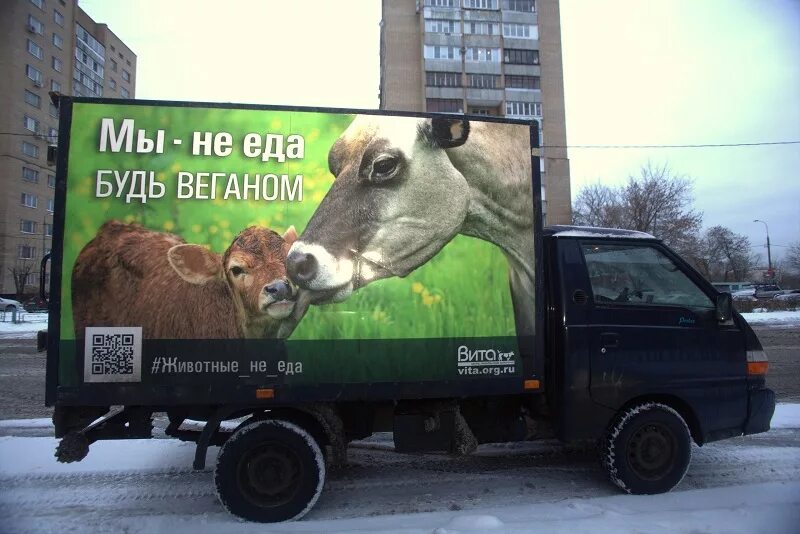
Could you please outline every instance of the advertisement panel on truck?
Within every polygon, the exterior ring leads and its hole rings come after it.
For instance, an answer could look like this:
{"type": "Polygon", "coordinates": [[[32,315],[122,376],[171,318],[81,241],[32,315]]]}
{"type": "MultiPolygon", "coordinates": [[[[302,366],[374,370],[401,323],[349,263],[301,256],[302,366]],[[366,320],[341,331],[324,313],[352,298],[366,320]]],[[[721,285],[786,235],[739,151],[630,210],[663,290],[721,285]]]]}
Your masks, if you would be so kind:
{"type": "Polygon", "coordinates": [[[291,396],[292,388],[315,387],[309,398],[358,397],[368,392],[393,396],[412,390],[435,396],[428,386],[467,383],[490,391],[513,380],[515,392],[522,388],[524,353],[531,353],[534,339],[534,199],[539,187],[532,178],[530,125],[519,122],[495,122],[443,116],[407,116],[298,109],[243,108],[62,99],[62,161],[57,206],[63,223],[56,229],[55,276],[60,292],[57,326],[58,386],[102,394],[118,383],[128,395],[145,386],[160,399],[172,387],[197,386],[219,402],[233,400],[247,387],[277,386],[279,394],[291,396]]]}

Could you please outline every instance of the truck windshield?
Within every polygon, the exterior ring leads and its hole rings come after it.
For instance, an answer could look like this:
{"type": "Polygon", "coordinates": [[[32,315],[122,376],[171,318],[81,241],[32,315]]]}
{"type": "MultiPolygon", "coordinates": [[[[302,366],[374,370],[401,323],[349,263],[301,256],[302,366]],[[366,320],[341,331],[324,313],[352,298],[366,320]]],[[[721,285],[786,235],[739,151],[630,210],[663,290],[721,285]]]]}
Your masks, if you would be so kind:
{"type": "Polygon", "coordinates": [[[617,245],[584,243],[582,247],[596,303],[616,303],[638,305],[666,305],[713,309],[714,305],[709,297],[688,278],[672,260],[654,247],[645,245],[617,245]]]}

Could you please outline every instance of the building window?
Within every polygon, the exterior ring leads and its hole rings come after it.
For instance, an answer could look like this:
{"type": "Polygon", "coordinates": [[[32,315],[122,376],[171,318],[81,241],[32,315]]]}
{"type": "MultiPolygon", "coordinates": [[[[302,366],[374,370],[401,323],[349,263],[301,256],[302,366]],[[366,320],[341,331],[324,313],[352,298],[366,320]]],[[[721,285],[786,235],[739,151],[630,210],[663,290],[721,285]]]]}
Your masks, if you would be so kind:
{"type": "Polygon", "coordinates": [[[426,99],[426,109],[429,112],[462,113],[462,100],[458,99],[426,99]]]}
{"type": "Polygon", "coordinates": [[[536,12],[535,4],[535,0],[503,0],[503,4],[502,7],[504,10],[520,12],[536,12]]]}
{"type": "Polygon", "coordinates": [[[28,182],[37,183],[38,181],[39,172],[33,169],[22,166],[22,176],[23,180],[28,182]]]}
{"type": "Polygon", "coordinates": [[[26,141],[22,141],[22,150],[23,154],[33,158],[38,158],[39,148],[35,145],[26,141]]]}
{"type": "Polygon", "coordinates": [[[529,89],[540,90],[540,77],[536,76],[514,75],[507,75],[505,76],[506,88],[521,89],[529,89]]]}
{"type": "Polygon", "coordinates": [[[44,228],[44,235],[48,237],[52,237],[53,233],[53,224],[51,223],[45,223],[43,224],[44,228]]]}
{"type": "Polygon", "coordinates": [[[39,273],[30,273],[26,275],[25,281],[25,285],[28,286],[34,286],[38,285],[38,279],[39,273]]]}
{"type": "Polygon", "coordinates": [[[123,69],[122,70],[122,79],[127,82],[130,82],[130,74],[127,70],[123,69]]]}
{"type": "Polygon", "coordinates": [[[510,101],[506,101],[506,116],[537,117],[542,117],[542,110],[541,103],[526,102],[510,101]]]}
{"type": "Polygon", "coordinates": [[[36,256],[36,251],[37,253],[36,247],[28,245],[18,245],[18,259],[34,259],[36,256]]]}
{"type": "Polygon", "coordinates": [[[529,24],[507,23],[503,23],[503,36],[507,38],[536,39],[538,39],[538,26],[529,24]]]}
{"type": "Polygon", "coordinates": [[[459,0],[425,0],[425,5],[432,7],[458,7],[459,0]]]}
{"type": "Polygon", "coordinates": [[[433,87],[461,87],[461,73],[449,72],[426,71],[426,85],[433,87]]]}
{"type": "Polygon", "coordinates": [[[63,49],[63,40],[58,34],[54,33],[53,34],[53,45],[60,49],[63,49]]]}
{"type": "Polygon", "coordinates": [[[27,49],[30,54],[39,59],[43,59],[43,52],[42,48],[29,38],[27,41],[27,49]]]}
{"type": "Polygon", "coordinates": [[[463,5],[465,8],[478,9],[498,9],[498,4],[497,0],[464,0],[463,5]]]}
{"type": "Polygon", "coordinates": [[[62,67],[63,65],[61,60],[55,57],[52,57],[52,68],[58,72],[62,72],[62,67]]]}
{"type": "Polygon", "coordinates": [[[456,34],[461,34],[461,27],[460,22],[451,20],[435,19],[427,19],[425,22],[425,31],[433,33],[456,34]]]}
{"type": "Polygon", "coordinates": [[[123,98],[129,98],[130,95],[128,90],[126,88],[122,87],[120,89],[120,96],[123,98]]]}
{"type": "Polygon", "coordinates": [[[35,221],[20,219],[20,232],[23,233],[33,234],[36,233],[37,225],[35,221]]]}
{"type": "Polygon", "coordinates": [[[58,131],[56,128],[50,127],[48,128],[47,139],[48,143],[53,144],[57,142],[58,135],[58,131]]]}
{"type": "Polygon", "coordinates": [[[471,73],[467,75],[469,87],[483,89],[494,89],[498,87],[499,83],[499,75],[485,74],[473,74],[471,73]]]}
{"type": "Polygon", "coordinates": [[[468,47],[467,47],[465,57],[467,61],[488,62],[500,62],[500,48],[468,47]]]}
{"type": "Polygon", "coordinates": [[[36,208],[38,205],[38,200],[36,196],[31,194],[25,193],[21,193],[21,205],[32,208],[36,208]]]}
{"type": "Polygon", "coordinates": [[[34,67],[30,65],[26,65],[26,73],[27,77],[40,86],[42,82],[42,75],[40,71],[34,67]]]}
{"type": "Polygon", "coordinates": [[[447,46],[425,45],[424,48],[424,59],[461,59],[461,52],[459,47],[447,46]]]}
{"type": "Polygon", "coordinates": [[[35,119],[26,115],[25,114],[23,122],[24,128],[30,131],[35,133],[39,131],[39,122],[35,119]]]}
{"type": "Polygon", "coordinates": [[[61,88],[61,84],[58,82],[54,80],[51,80],[51,91],[58,92],[60,92],[61,88]]]}
{"type": "Polygon", "coordinates": [[[51,213],[54,211],[54,199],[52,198],[48,198],[47,203],[47,211],[51,213]]]}
{"type": "Polygon", "coordinates": [[[54,118],[58,118],[59,116],[59,111],[57,107],[51,102],[49,105],[49,115],[54,118]]]}
{"type": "Polygon", "coordinates": [[[62,27],[64,26],[64,17],[58,10],[54,10],[54,16],[53,14],[54,21],[56,24],[62,27]]]}
{"type": "Polygon", "coordinates": [[[37,108],[40,108],[41,102],[41,98],[36,94],[26,89],[25,92],[25,101],[30,105],[37,108]]]}
{"type": "Polygon", "coordinates": [[[466,34],[487,35],[495,35],[499,34],[499,23],[483,22],[464,22],[464,30],[466,34]]]}
{"type": "Polygon", "coordinates": [[[117,85],[116,82],[113,78],[110,78],[109,83],[110,89],[115,90],[117,85]]]}
{"type": "Polygon", "coordinates": [[[511,64],[539,65],[539,50],[508,49],[504,49],[504,63],[511,64]]]}
{"type": "Polygon", "coordinates": [[[495,107],[471,106],[467,109],[469,113],[474,115],[493,116],[498,116],[498,109],[495,107]]]}
{"type": "Polygon", "coordinates": [[[43,5],[43,0],[30,0],[31,3],[40,9],[44,10],[43,5]]]}
{"type": "Polygon", "coordinates": [[[51,174],[48,174],[47,179],[48,177],[48,187],[53,188],[55,188],[55,182],[56,180],[55,175],[51,174]]]}
{"type": "Polygon", "coordinates": [[[28,29],[34,33],[43,34],[44,29],[44,25],[37,19],[33,16],[29,14],[28,21],[28,29]]]}
{"type": "MultiPolygon", "coordinates": [[[[112,71],[116,72],[117,70],[117,63],[114,59],[110,59],[111,69],[112,71]]],[[[112,49],[113,51],[113,48],[112,49]]]]}

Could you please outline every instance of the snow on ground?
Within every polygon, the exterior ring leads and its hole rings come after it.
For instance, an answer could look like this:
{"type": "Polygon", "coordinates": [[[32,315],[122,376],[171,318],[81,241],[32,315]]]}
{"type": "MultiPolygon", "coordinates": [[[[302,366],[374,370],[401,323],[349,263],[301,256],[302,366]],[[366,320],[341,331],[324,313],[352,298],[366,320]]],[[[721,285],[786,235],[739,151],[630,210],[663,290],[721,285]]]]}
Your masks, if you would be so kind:
{"type": "MultiPolygon", "coordinates": [[[[194,472],[191,468],[195,445],[170,439],[102,441],[92,445],[90,454],[80,463],[58,464],[52,456],[57,442],[54,438],[2,437],[0,443],[0,522],[13,532],[49,532],[78,531],[187,534],[268,532],[303,533],[447,534],[548,532],[572,534],[706,532],[792,534],[800,522],[800,440],[800,404],[778,404],[770,433],[722,441],[694,449],[694,459],[686,480],[674,491],[665,495],[635,496],[620,494],[602,480],[594,458],[562,454],[557,444],[540,443],[484,445],[472,458],[457,459],[434,455],[400,455],[367,441],[354,446],[351,471],[330,478],[318,507],[302,521],[274,526],[240,522],[223,511],[216,500],[211,475],[219,448],[209,448],[206,471],[194,472]]],[[[51,424],[48,419],[0,420],[2,428],[48,428],[51,424]]]]}
{"type": "Polygon", "coordinates": [[[800,325],[800,311],[773,311],[771,312],[765,312],[743,313],[742,315],[749,324],[761,326],[796,326],[800,325]]]}
{"type": "Polygon", "coordinates": [[[47,329],[48,313],[23,313],[18,315],[19,323],[12,323],[12,317],[10,313],[2,312],[0,315],[1,320],[0,323],[0,339],[6,338],[21,339],[35,339],[38,331],[47,329]]]}

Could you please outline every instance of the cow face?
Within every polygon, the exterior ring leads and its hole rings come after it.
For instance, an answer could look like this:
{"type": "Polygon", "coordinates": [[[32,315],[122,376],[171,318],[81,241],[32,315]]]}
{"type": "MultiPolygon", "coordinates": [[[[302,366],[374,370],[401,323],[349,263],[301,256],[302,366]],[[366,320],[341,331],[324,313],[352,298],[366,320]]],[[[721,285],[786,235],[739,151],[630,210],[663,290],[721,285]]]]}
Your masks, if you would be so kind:
{"type": "Polygon", "coordinates": [[[282,237],[268,228],[250,227],[240,233],[221,257],[198,245],[179,245],[171,248],[168,253],[169,263],[184,280],[194,284],[203,284],[213,280],[225,280],[230,287],[235,298],[242,306],[246,316],[252,318],[264,316],[280,320],[290,316],[294,308],[294,292],[286,274],[285,261],[289,248],[298,236],[293,226],[282,237]]]}
{"type": "Polygon", "coordinates": [[[287,261],[288,274],[294,282],[312,294],[315,302],[344,300],[356,289],[376,280],[392,276],[405,276],[430,259],[458,233],[465,219],[469,204],[469,189],[463,176],[452,164],[445,150],[463,145],[469,134],[469,122],[456,118],[424,119],[359,115],[329,151],[329,167],[335,178],[335,182],[312,217],[300,240],[292,246],[287,261]]]}

